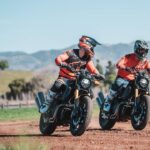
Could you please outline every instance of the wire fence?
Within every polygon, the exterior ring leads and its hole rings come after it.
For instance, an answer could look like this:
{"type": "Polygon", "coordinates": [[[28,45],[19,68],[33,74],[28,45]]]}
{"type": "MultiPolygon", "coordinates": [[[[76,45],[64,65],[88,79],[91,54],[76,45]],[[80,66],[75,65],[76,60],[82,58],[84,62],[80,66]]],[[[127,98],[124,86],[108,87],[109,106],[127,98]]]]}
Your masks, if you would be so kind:
{"type": "Polygon", "coordinates": [[[36,104],[34,100],[20,101],[12,101],[2,100],[4,101],[0,102],[0,109],[6,109],[21,108],[32,107],[36,107],[36,104]]]}

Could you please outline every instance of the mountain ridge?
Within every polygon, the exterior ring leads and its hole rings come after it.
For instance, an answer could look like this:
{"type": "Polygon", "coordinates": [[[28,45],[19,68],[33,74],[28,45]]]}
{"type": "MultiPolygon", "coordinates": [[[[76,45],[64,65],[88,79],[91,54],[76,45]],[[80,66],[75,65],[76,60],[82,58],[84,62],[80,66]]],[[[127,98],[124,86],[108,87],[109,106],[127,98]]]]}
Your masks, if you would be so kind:
{"type": "MultiPolygon", "coordinates": [[[[62,49],[58,50],[54,49],[44,50],[40,50],[36,52],[30,54],[25,52],[20,51],[12,52],[0,52],[0,60],[2,60],[4,59],[8,61],[10,65],[9,69],[14,70],[35,70],[48,66],[50,63],[50,65],[54,65],[55,63],[55,58],[60,54],[69,49],[77,48],[77,44],[73,45],[70,45],[72,46],[62,49]]],[[[107,62],[110,60],[114,63],[121,57],[125,55],[126,54],[131,53],[135,50],[133,50],[134,42],[130,42],[132,43],[122,43],[107,45],[109,44],[98,46],[95,49],[95,59],[99,59],[103,67],[106,66],[107,62]]],[[[149,54],[148,57],[150,56],[149,54]]]]}

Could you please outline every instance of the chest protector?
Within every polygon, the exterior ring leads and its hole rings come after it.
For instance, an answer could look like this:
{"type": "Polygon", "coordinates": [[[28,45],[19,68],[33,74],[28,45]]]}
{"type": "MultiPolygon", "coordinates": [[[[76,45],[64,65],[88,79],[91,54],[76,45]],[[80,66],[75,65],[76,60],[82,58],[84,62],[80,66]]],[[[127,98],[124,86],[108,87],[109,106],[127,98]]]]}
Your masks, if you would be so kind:
{"type": "MultiPolygon", "coordinates": [[[[69,57],[65,62],[74,68],[75,68],[76,71],[79,71],[81,69],[85,69],[86,67],[86,65],[89,60],[89,59],[85,57],[81,58],[79,56],[79,49],[75,49],[65,52],[67,53],[69,57]]],[[[75,75],[75,74],[65,68],[61,68],[60,71],[59,75],[70,79],[74,79],[75,75]]]]}

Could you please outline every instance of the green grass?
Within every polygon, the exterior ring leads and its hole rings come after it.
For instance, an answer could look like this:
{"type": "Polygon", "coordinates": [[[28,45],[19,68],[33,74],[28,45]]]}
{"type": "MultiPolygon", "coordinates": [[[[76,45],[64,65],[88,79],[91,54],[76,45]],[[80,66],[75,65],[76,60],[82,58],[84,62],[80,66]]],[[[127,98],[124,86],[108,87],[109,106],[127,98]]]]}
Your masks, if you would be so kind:
{"type": "Polygon", "coordinates": [[[32,77],[33,75],[31,71],[15,71],[7,70],[5,71],[0,71],[0,93],[6,93],[4,92],[9,91],[8,84],[15,79],[19,79],[22,78],[26,80],[24,81],[29,81],[32,77]]]}
{"type": "Polygon", "coordinates": [[[8,109],[0,109],[0,121],[6,121],[21,120],[29,120],[38,119],[40,115],[37,108],[35,107],[33,108],[24,108],[8,109]]]}
{"type": "MultiPolygon", "coordinates": [[[[21,120],[30,120],[39,119],[40,114],[39,113],[37,108],[35,107],[31,108],[24,108],[8,109],[0,109],[0,121],[6,121],[21,120]]],[[[99,109],[97,105],[95,103],[93,110],[93,117],[96,116],[98,116],[99,112],[99,109]]]]}
{"type": "Polygon", "coordinates": [[[96,104],[94,104],[93,111],[93,117],[94,117],[99,115],[99,110],[100,112],[98,105],[96,104]]]}

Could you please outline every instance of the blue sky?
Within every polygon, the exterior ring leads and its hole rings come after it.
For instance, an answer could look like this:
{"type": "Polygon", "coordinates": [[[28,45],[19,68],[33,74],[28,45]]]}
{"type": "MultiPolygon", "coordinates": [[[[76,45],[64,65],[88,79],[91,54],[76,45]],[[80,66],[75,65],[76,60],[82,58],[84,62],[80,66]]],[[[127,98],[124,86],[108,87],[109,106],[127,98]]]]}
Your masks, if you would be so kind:
{"type": "Polygon", "coordinates": [[[80,36],[83,35],[88,35],[96,39],[102,43],[108,43],[110,44],[122,42],[123,43],[128,43],[133,41],[137,39],[141,39],[150,40],[150,0],[0,0],[0,52],[5,51],[24,51],[30,53],[40,50],[44,50],[53,48],[56,49],[64,48],[73,44],[77,43],[80,36]]]}

